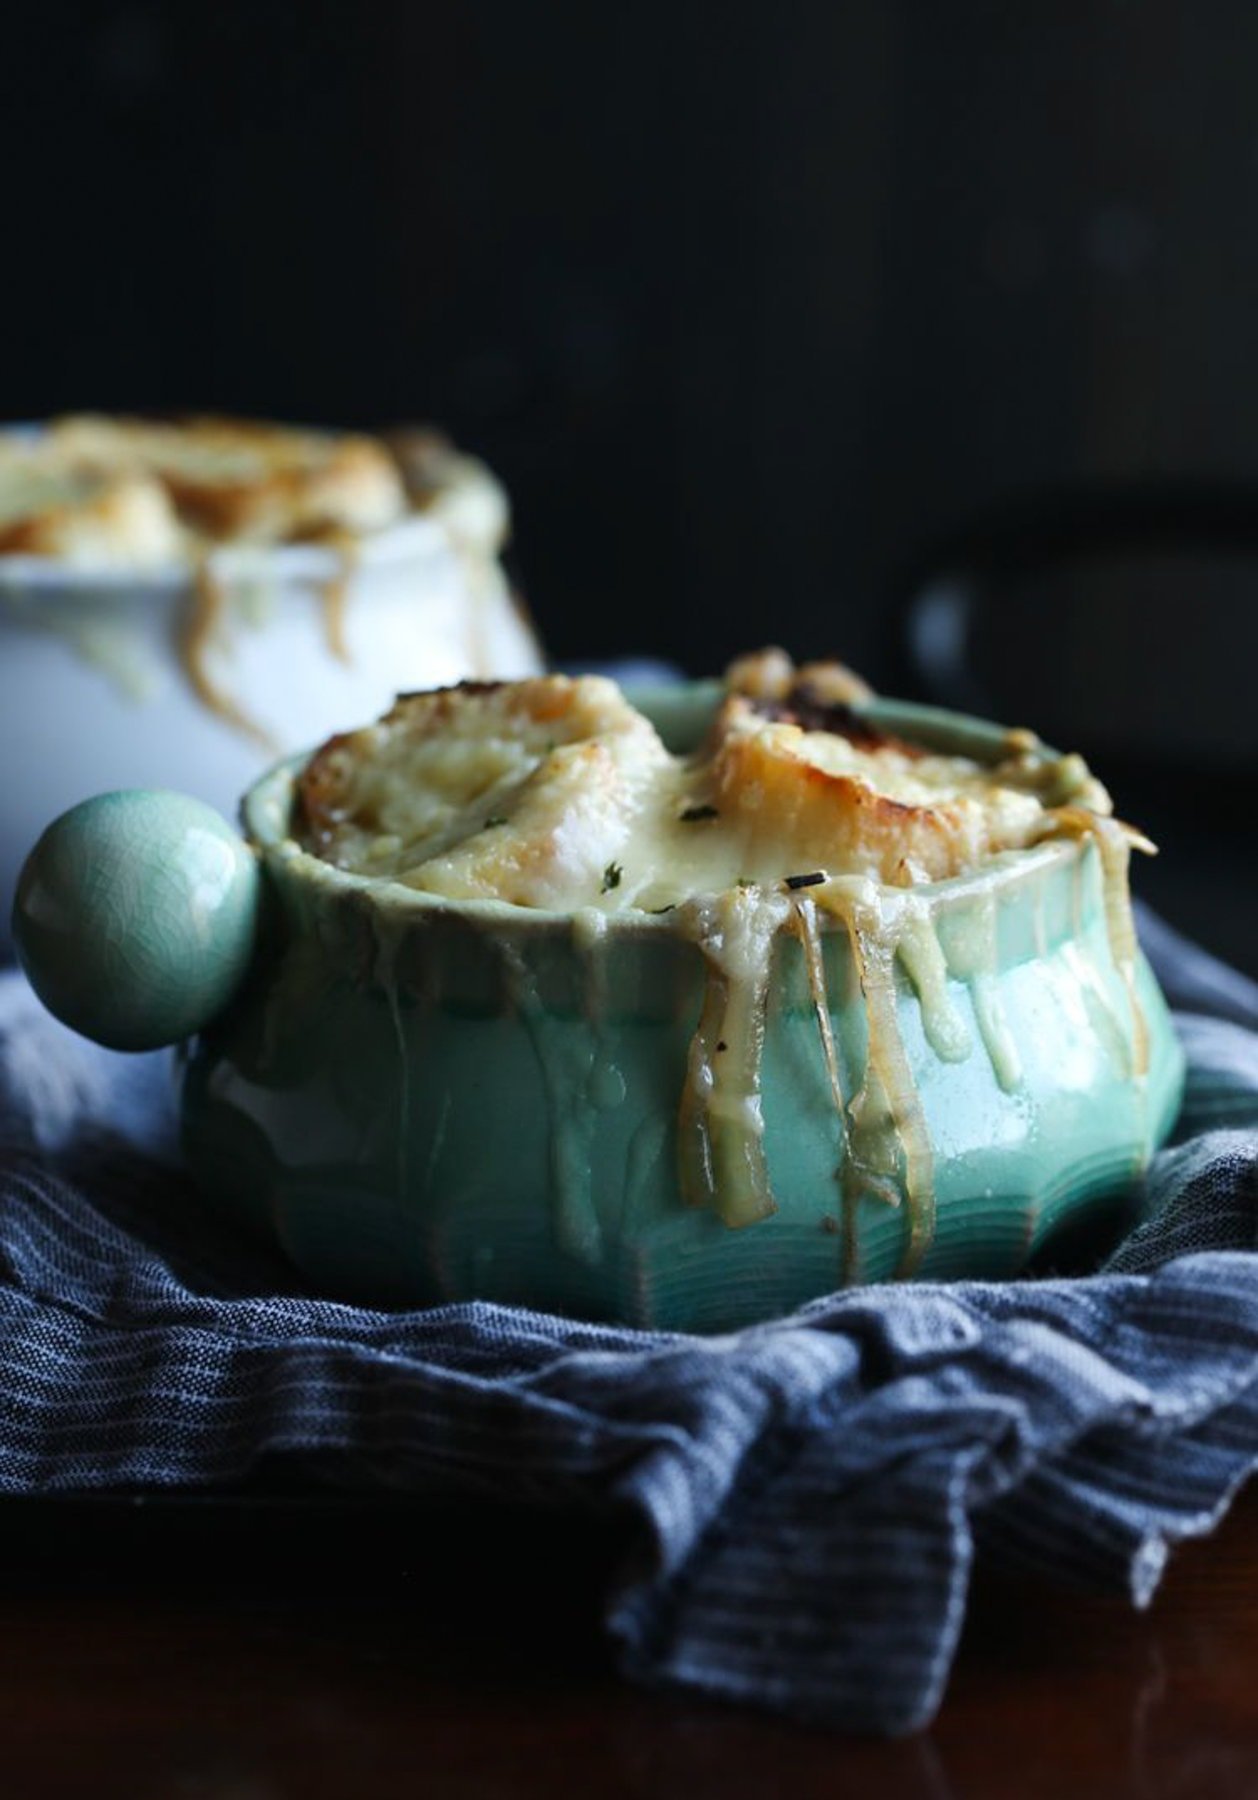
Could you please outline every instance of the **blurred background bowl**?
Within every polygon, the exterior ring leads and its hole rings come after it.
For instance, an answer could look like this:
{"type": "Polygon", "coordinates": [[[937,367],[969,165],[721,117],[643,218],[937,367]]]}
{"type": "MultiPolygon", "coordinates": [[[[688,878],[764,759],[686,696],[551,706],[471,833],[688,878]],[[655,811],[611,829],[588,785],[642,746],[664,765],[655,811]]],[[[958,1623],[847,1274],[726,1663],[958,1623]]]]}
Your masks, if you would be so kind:
{"type": "Polygon", "coordinates": [[[0,886],[5,922],[20,862],[50,818],[89,794],[132,785],[177,787],[231,815],[244,788],[277,756],[377,716],[402,691],[474,678],[517,677],[540,669],[542,651],[496,555],[441,517],[418,514],[345,550],[321,544],[223,546],[193,564],[141,570],[89,569],[31,556],[0,556],[0,766],[7,772],[0,807],[0,886]]]}

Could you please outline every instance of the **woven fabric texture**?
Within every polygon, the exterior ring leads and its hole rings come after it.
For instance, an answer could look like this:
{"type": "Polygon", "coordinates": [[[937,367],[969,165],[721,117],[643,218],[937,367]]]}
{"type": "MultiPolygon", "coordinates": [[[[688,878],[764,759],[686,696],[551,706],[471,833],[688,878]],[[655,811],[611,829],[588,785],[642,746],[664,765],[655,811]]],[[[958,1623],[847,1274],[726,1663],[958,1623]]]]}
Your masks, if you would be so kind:
{"type": "Polygon", "coordinates": [[[606,1610],[626,1671],[852,1729],[899,1734],[926,1723],[943,1696],[976,1556],[1123,1591],[1145,1604],[1176,1541],[1211,1529],[1258,1458],[1258,988],[1146,917],[1143,939],[1174,1005],[1191,1066],[1182,1122],[1151,1171],[1142,1221],[1098,1273],[1072,1279],[876,1288],[831,1295],[789,1318],[719,1339],[659,1336],[474,1303],[418,1312],[374,1312],[310,1296],[280,1259],[238,1240],[195,1198],[177,1161],[170,1071],[162,1057],[122,1058],[92,1048],[49,1021],[15,973],[0,980],[0,1491],[16,1494],[231,1485],[277,1469],[311,1482],[452,1496],[474,1491],[628,1518],[628,1550],[606,1610]]]}

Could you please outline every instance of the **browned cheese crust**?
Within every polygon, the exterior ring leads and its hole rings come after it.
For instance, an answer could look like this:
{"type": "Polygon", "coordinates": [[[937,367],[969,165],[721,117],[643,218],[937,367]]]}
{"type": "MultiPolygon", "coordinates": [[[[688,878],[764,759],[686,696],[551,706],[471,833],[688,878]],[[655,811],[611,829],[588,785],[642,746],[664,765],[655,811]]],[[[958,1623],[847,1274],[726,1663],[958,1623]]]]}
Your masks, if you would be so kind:
{"type": "Polygon", "coordinates": [[[996,764],[941,753],[879,729],[861,709],[862,690],[838,664],[793,669],[779,651],[740,662],[704,743],[689,757],[670,757],[647,720],[607,680],[548,677],[516,684],[460,687],[403,698],[379,724],[334,739],[312,758],[300,782],[299,832],[310,849],[345,868],[460,897],[493,897],[549,907],[661,908],[696,893],[859,875],[901,889],[970,872],[994,855],[1078,830],[1078,820],[1108,818],[1110,799],[1078,757],[1056,757],[1026,733],[1011,733],[996,764]],[[609,887],[599,880],[614,861],[617,874],[609,887]]]}
{"type": "Polygon", "coordinates": [[[200,416],[166,422],[84,415],[55,421],[47,434],[49,445],[77,468],[146,475],[161,482],[187,529],[213,541],[281,542],[358,533],[384,528],[402,515],[407,504],[401,478],[385,446],[368,437],[312,431],[259,422],[200,416]]]}

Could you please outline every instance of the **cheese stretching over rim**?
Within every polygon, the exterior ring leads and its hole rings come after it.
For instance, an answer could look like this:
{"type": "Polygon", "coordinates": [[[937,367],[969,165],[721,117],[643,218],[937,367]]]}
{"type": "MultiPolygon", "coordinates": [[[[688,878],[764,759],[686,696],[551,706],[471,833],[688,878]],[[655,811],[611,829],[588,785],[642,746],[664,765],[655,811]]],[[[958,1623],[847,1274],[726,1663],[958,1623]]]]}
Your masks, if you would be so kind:
{"type": "MultiPolygon", "coordinates": [[[[932,1151],[897,1022],[896,958],[935,1013],[926,1033],[943,1055],[954,1055],[958,1029],[947,1008],[946,969],[918,888],[979,870],[994,857],[1062,836],[1091,836],[1101,851],[1111,949],[1131,1002],[1132,1077],[1141,1076],[1143,1029],[1133,981],[1135,950],[1127,893],[1127,856],[1138,835],[1113,820],[1110,799],[1079,756],[1050,754],[1030,732],[1009,732],[992,763],[940,752],[882,731],[862,709],[869,691],[837,663],[795,668],[781,651],[763,651],[732,666],[711,730],[693,754],[675,756],[610,680],[551,676],[510,684],[475,684],[406,696],[376,725],[329,740],[300,777],[297,826],[307,848],[340,868],[457,901],[490,899],[575,915],[670,914],[669,926],[698,944],[708,968],[706,995],[691,1046],[677,1129],[681,1193],[739,1227],[774,1210],[764,1153],[759,1071],[774,943],[786,931],[801,943],[827,1076],[846,1141],[842,1182],[849,1217],[864,1194],[906,1207],[905,1271],[918,1265],[933,1232],[932,1151]],[[857,1092],[844,1094],[824,978],[822,933],[846,931],[869,1020],[865,1071],[857,1092]]],[[[982,1027],[1001,1085],[1016,1084],[1016,1056],[993,1016],[982,1027]]]]}
{"type": "Polygon", "coordinates": [[[0,548],[88,564],[149,566],[156,562],[192,561],[214,544],[306,541],[375,532],[400,519],[408,508],[402,475],[386,446],[372,438],[212,417],[164,421],[76,415],[54,420],[34,438],[5,441],[0,449],[0,518],[11,522],[0,548]],[[114,512],[107,537],[93,522],[95,495],[118,485],[146,494],[166,520],[161,539],[137,512],[114,512]],[[56,536],[46,529],[53,514],[60,524],[56,536]]]}
{"type": "Polygon", "coordinates": [[[1056,814],[1064,806],[1107,817],[1111,801],[1078,756],[1049,757],[1028,734],[1011,734],[1007,755],[992,765],[933,752],[877,729],[838,690],[836,665],[793,671],[784,683],[774,659],[747,659],[731,671],[729,690],[705,742],[691,756],[672,756],[648,722],[607,678],[547,676],[511,684],[473,684],[403,697],[377,725],[332,739],[311,759],[300,784],[308,844],[344,870],[390,879],[454,899],[496,899],[550,910],[659,911],[699,896],[755,887],[821,886],[823,877],[862,876],[901,889],[970,872],[999,851],[1029,846],[1057,830],[1056,814]]]}
{"type": "Polygon", "coordinates": [[[377,533],[415,512],[432,514],[457,539],[493,555],[503,546],[510,521],[504,492],[485,466],[431,429],[415,427],[379,437],[212,416],[157,420],[83,414],[55,419],[33,436],[0,439],[0,553],[44,555],[84,566],[194,562],[214,545],[329,542],[336,546],[377,533]],[[121,491],[132,505],[102,508],[101,498],[121,491]],[[134,500],[146,496],[147,514],[134,500]]]}

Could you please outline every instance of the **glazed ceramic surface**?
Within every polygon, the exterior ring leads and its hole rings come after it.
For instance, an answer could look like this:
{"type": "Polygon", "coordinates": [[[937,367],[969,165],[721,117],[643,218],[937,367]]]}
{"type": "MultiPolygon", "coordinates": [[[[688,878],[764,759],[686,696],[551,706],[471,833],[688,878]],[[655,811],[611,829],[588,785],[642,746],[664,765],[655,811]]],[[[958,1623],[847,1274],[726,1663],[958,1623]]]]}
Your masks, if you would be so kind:
{"type": "Polygon", "coordinates": [[[379,714],[400,690],[445,684],[471,676],[515,678],[541,669],[541,651],[493,556],[458,546],[439,522],[418,516],[363,542],[351,557],[327,546],[225,547],[208,560],[219,605],[195,660],[199,677],[224,698],[228,710],[216,710],[196,688],[188,647],[198,594],[191,569],[91,572],[37,557],[0,556],[0,765],[21,775],[6,783],[0,811],[0,917],[7,917],[20,860],[51,818],[90,792],[136,785],[176,787],[231,813],[242,790],[276,757],[379,714]]]}
{"type": "MultiPolygon", "coordinates": [[[[1142,959],[1129,989],[1114,960],[1100,857],[1091,841],[1060,841],[996,858],[981,874],[916,889],[941,956],[941,981],[915,984],[902,958],[894,962],[894,1023],[925,1133],[930,1218],[919,1256],[909,1257],[910,1207],[894,1204],[907,1151],[893,1105],[868,1084],[869,1014],[846,931],[823,933],[824,984],[847,1116],[836,1109],[802,943],[784,931],[775,946],[761,1067],[765,1152],[775,1211],[741,1230],[679,1198],[676,1113],[710,972],[701,951],[660,916],[550,915],[492,902],[457,903],[344,873],[302,852],[289,836],[293,764],[272,771],[246,798],[245,820],[262,862],[267,903],[257,958],[231,1007],[182,1050],[186,1151],[206,1193],[279,1241],[320,1290],[381,1303],[421,1303],[475,1296],[677,1329],[721,1330],[780,1312],[842,1283],[895,1277],[1005,1276],[1068,1226],[1127,1193],[1177,1112],[1183,1066],[1161,996],[1142,959]],[[883,1179],[853,1180],[853,1146],[859,1139],[866,1168],[881,1160],[883,1179]]],[[[883,702],[872,710],[885,727],[972,755],[996,754],[997,728],[883,702]]],[[[645,701],[674,749],[697,740],[712,706],[711,690],[645,701]]],[[[98,997],[76,1020],[99,1032],[110,1003],[98,997]]],[[[59,953],[46,942],[31,960],[33,978],[59,953]]]]}
{"type": "Polygon", "coordinates": [[[50,825],[19,878],[17,900],[24,960],[39,973],[41,995],[49,1009],[112,1049],[140,1050],[181,1040],[226,1008],[249,970],[261,911],[259,865],[249,848],[213,809],[188,796],[152,790],[108,793],[82,803],[50,825]]]}

